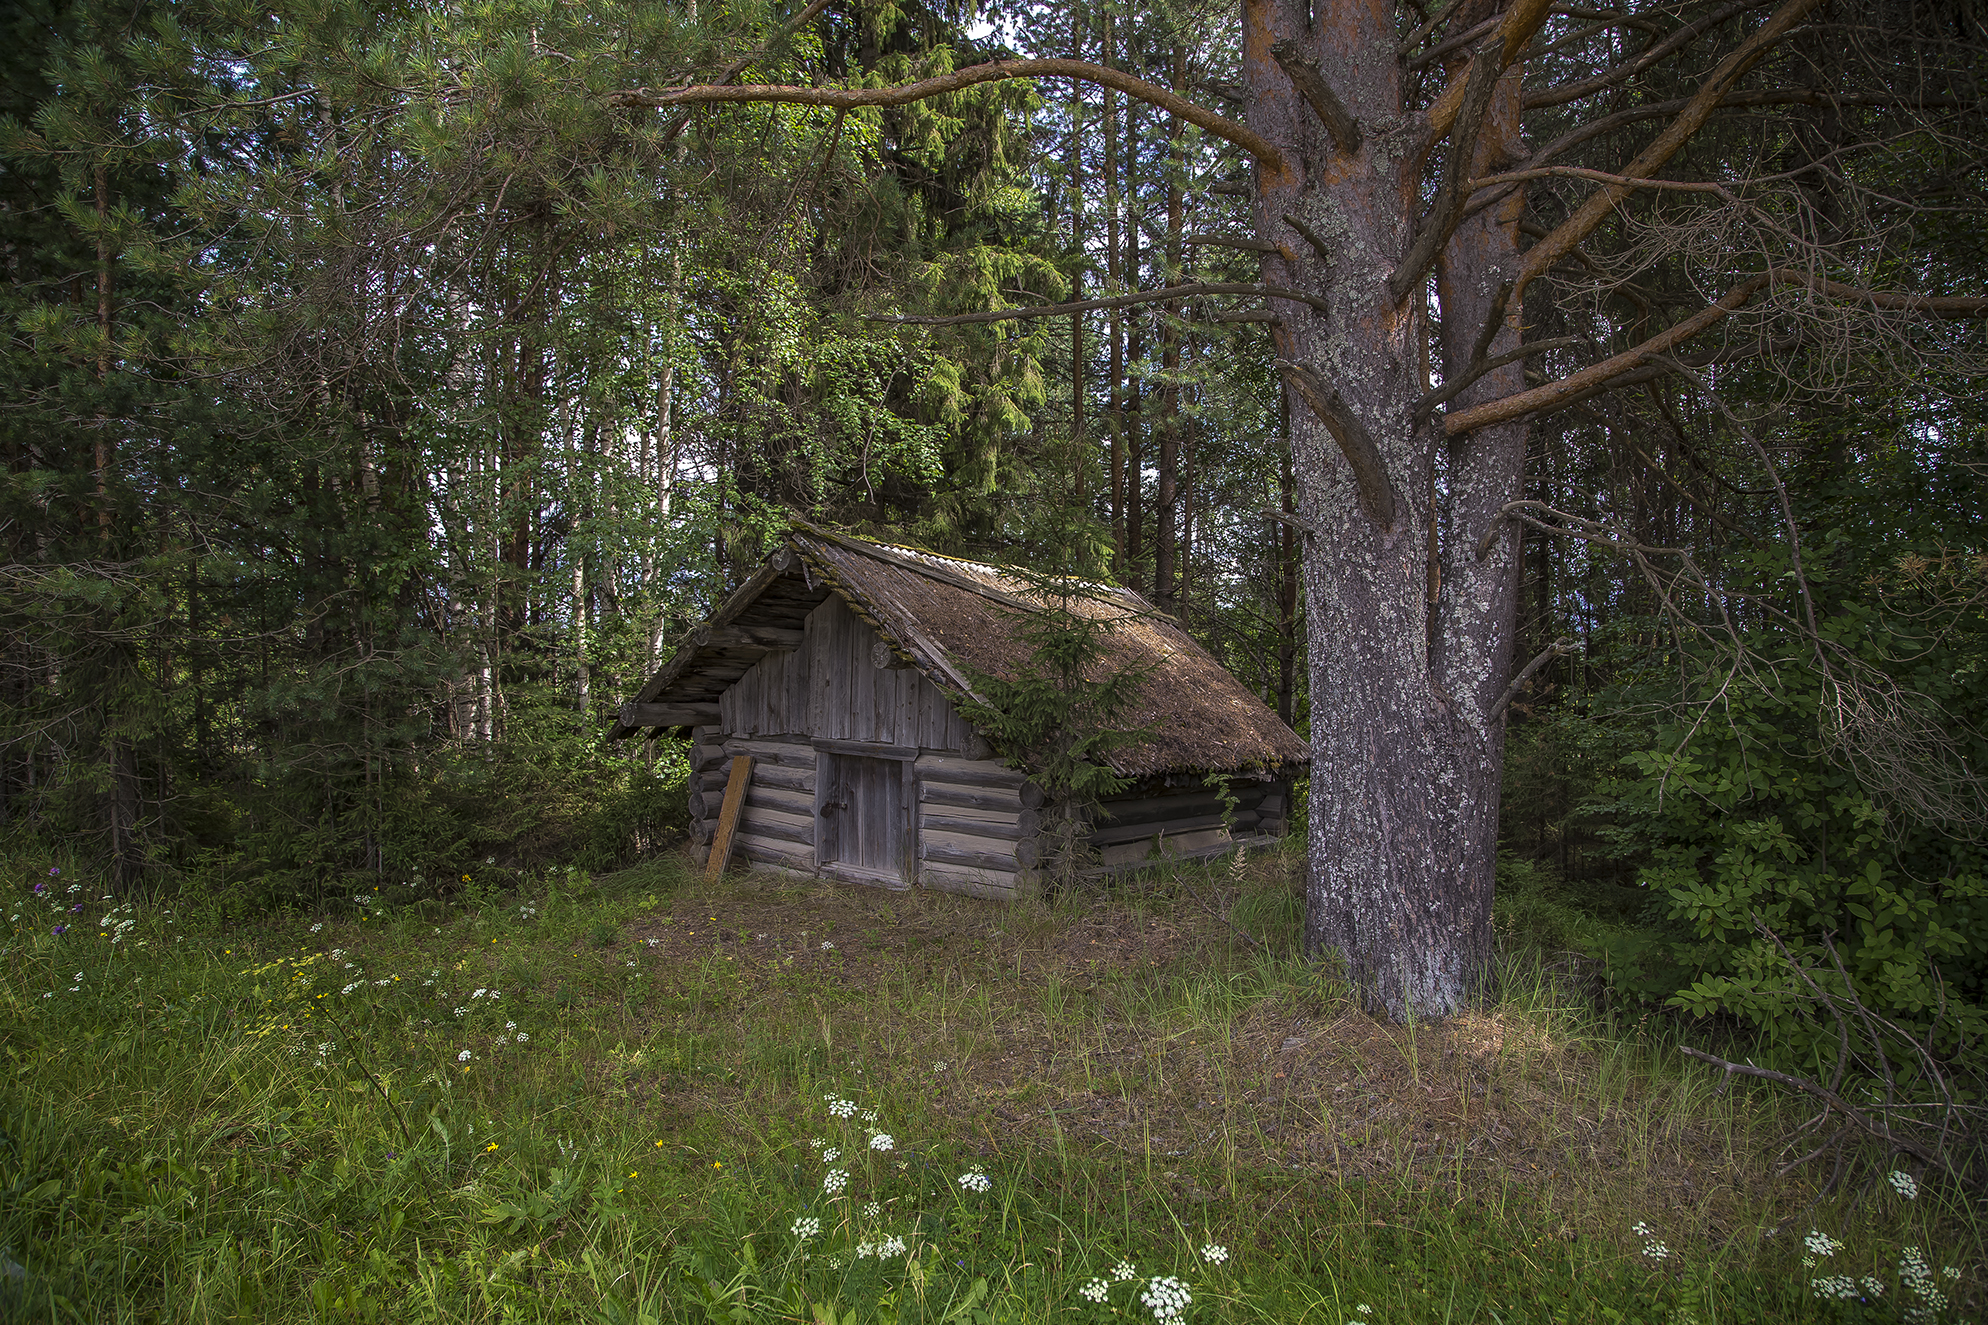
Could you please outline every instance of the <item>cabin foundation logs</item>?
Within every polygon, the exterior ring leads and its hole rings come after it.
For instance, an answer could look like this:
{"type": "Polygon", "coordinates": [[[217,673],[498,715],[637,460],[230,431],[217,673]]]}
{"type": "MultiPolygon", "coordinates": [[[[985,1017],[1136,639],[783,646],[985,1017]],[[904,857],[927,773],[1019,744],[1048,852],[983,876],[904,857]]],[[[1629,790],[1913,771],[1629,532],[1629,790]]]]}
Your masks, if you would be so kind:
{"type": "MultiPolygon", "coordinates": [[[[922,752],[904,764],[914,783],[917,828],[916,883],[941,890],[987,898],[1015,898],[1037,885],[1046,849],[1041,837],[1047,815],[1043,792],[1022,773],[990,759],[967,759],[959,752],[922,752]]],[[[813,742],[803,736],[727,737],[716,727],[694,729],[688,792],[692,840],[702,846],[712,839],[731,757],[749,753],[755,762],[734,849],[755,864],[808,875],[818,874],[815,814],[818,754],[813,742]]],[[[1238,842],[1282,836],[1289,796],[1282,782],[1235,779],[1229,786],[1234,805],[1197,778],[1176,786],[1147,783],[1099,805],[1086,842],[1103,869],[1128,869],[1165,855],[1196,856],[1229,850],[1238,842]]]]}

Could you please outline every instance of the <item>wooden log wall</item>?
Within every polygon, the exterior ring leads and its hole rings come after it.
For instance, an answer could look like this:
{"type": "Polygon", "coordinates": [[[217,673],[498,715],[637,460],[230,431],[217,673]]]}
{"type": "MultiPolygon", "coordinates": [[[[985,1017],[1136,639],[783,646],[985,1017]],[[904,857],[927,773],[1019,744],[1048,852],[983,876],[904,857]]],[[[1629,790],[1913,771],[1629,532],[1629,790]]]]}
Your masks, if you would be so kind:
{"type": "Polygon", "coordinates": [[[1011,899],[1025,894],[1036,884],[1042,792],[1018,771],[991,760],[974,760],[939,754],[922,754],[915,763],[919,801],[919,881],[928,887],[980,897],[1011,899]]]}
{"type": "MultiPolygon", "coordinates": [[[[897,666],[873,628],[833,596],[809,612],[797,647],[767,654],[720,697],[720,724],[695,729],[689,792],[693,838],[710,841],[731,756],[750,753],[756,759],[737,841],[739,854],[755,862],[812,873],[820,867],[816,807],[817,741],[859,756],[863,746],[891,747],[911,763],[917,819],[916,883],[980,897],[1012,898],[1030,891],[1039,880],[1043,794],[1021,774],[992,759],[965,757],[985,749],[942,691],[914,669],[897,666]]],[[[1156,848],[1188,855],[1224,849],[1235,841],[1283,834],[1289,795],[1283,782],[1236,780],[1230,786],[1237,803],[1225,824],[1221,794],[1193,778],[1176,786],[1148,783],[1102,804],[1089,842],[1106,868],[1131,867],[1152,858],[1156,848]]]]}
{"type": "Polygon", "coordinates": [[[1179,785],[1136,788],[1100,803],[1089,842],[1104,867],[1130,866],[1152,858],[1158,850],[1189,855],[1220,850],[1237,841],[1283,834],[1286,796],[1282,782],[1233,780],[1228,787],[1236,802],[1225,823],[1222,793],[1197,779],[1179,785]]]}

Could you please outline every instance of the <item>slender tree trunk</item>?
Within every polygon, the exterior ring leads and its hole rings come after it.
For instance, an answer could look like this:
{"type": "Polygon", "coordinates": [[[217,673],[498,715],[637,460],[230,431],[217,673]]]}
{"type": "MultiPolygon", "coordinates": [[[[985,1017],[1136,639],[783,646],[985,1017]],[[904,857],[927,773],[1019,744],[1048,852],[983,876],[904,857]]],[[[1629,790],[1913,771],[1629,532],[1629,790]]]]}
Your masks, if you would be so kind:
{"type": "MultiPolygon", "coordinates": [[[[1127,347],[1125,392],[1126,524],[1124,568],[1120,579],[1136,590],[1143,586],[1144,512],[1142,407],[1143,386],[1135,368],[1143,349],[1141,312],[1133,312],[1126,320],[1127,347]]],[[[1124,175],[1125,227],[1124,284],[1129,293],[1141,289],[1141,215],[1137,187],[1139,104],[1128,100],[1125,113],[1124,175]]]]}
{"type": "MultiPolygon", "coordinates": [[[[1278,580],[1277,654],[1278,661],[1277,712],[1287,726],[1295,722],[1295,704],[1299,586],[1301,561],[1297,529],[1287,521],[1274,522],[1278,580]]],[[[1291,407],[1288,393],[1280,393],[1279,407],[1281,451],[1279,473],[1279,508],[1288,516],[1295,516],[1297,494],[1292,456],[1291,407]]]]}
{"type": "MultiPolygon", "coordinates": [[[[1122,394],[1125,367],[1122,317],[1115,308],[1108,316],[1109,362],[1108,405],[1109,419],[1109,482],[1113,552],[1112,574],[1123,582],[1128,577],[1125,463],[1125,423],[1122,394]]],[[[1125,294],[1121,270],[1120,243],[1120,200],[1117,92],[1107,87],[1102,90],[1106,232],[1107,287],[1110,295],[1125,294]]],[[[1116,56],[1112,14],[1107,10],[1103,17],[1103,63],[1114,64],[1116,56]]]]}
{"type": "MultiPolygon", "coordinates": [[[[1180,426],[1179,407],[1180,336],[1178,319],[1162,311],[1160,321],[1162,383],[1160,389],[1159,451],[1156,477],[1154,602],[1163,610],[1180,615],[1177,563],[1180,519],[1179,500],[1180,426]]],[[[1180,283],[1183,197],[1180,182],[1179,146],[1184,126],[1177,115],[1167,114],[1168,153],[1164,163],[1166,196],[1166,236],[1164,285],[1180,283]]],[[[1181,92],[1185,79],[1185,50],[1177,44],[1172,51],[1171,78],[1174,91],[1181,92]]]]}

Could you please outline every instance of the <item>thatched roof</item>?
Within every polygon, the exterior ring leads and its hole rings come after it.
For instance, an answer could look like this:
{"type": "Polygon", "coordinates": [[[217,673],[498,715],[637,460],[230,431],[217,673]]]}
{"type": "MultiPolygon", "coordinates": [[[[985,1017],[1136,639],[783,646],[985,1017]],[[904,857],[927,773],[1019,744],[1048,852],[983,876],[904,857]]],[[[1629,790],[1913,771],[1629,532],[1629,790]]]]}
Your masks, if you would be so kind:
{"type": "MultiPolygon", "coordinates": [[[[1027,668],[1032,650],[1016,631],[1017,613],[1042,610],[1044,597],[1035,587],[992,566],[851,538],[796,521],[785,545],[704,624],[697,628],[622,714],[609,736],[618,740],[645,726],[675,726],[715,720],[716,696],[773,648],[792,647],[806,614],[833,592],[946,694],[969,697],[975,673],[1013,679],[1027,668]]],[[[1114,751],[1109,760],[1119,774],[1136,777],[1191,771],[1273,770],[1310,761],[1308,747],[1271,710],[1175,624],[1135,592],[1112,586],[1087,585],[1066,601],[1073,611],[1113,622],[1103,640],[1100,676],[1128,669],[1145,674],[1124,725],[1151,730],[1149,739],[1114,751]]]]}

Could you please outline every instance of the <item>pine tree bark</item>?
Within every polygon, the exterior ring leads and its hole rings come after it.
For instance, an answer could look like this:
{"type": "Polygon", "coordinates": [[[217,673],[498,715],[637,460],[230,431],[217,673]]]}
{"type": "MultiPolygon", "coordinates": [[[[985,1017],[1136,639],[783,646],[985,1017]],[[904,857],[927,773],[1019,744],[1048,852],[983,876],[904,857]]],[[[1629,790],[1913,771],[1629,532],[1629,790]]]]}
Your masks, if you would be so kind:
{"type": "MultiPolygon", "coordinates": [[[[1317,387],[1291,404],[1299,516],[1311,527],[1303,574],[1310,649],[1312,767],[1306,948],[1338,953],[1371,1008],[1396,1018],[1445,1016],[1463,1007],[1491,961],[1490,903],[1503,727],[1486,716],[1509,676],[1516,535],[1507,529],[1483,560],[1445,567],[1440,598],[1430,613],[1427,539],[1437,437],[1417,424],[1422,298],[1393,296],[1389,280],[1412,244],[1421,168],[1369,132],[1348,152],[1298,90],[1272,46],[1318,69],[1359,125],[1391,124],[1401,115],[1403,71],[1395,60],[1370,58],[1399,40],[1385,8],[1346,3],[1311,9],[1290,0],[1244,0],[1244,73],[1250,96],[1248,124],[1280,149],[1284,168],[1260,167],[1254,209],[1260,238],[1282,250],[1265,258],[1265,280],[1322,294],[1330,313],[1292,302],[1278,309],[1277,352],[1317,387]],[[1286,216],[1329,240],[1321,253],[1286,216]]],[[[1466,363],[1497,287],[1518,265],[1515,230],[1503,213],[1483,212],[1464,225],[1444,249],[1438,283],[1462,305],[1444,305],[1445,355],[1466,363]]],[[[1516,425],[1464,437],[1441,457],[1448,477],[1450,546],[1472,549],[1500,505],[1517,493],[1526,430],[1516,425]]],[[[1479,151],[1496,154],[1516,128],[1517,84],[1500,84],[1479,151]]],[[[1515,364],[1472,388],[1486,398],[1508,393],[1522,368],[1515,364]]],[[[1492,352],[1511,347],[1517,333],[1508,315],[1492,352]]]]}

